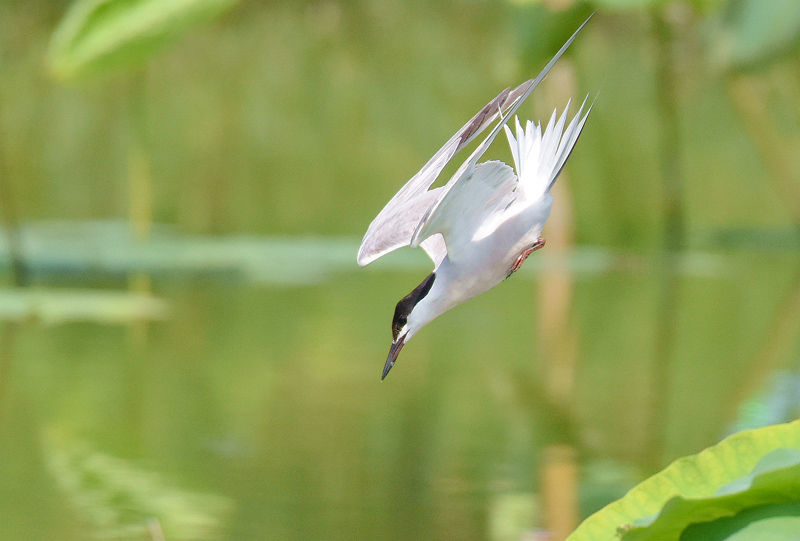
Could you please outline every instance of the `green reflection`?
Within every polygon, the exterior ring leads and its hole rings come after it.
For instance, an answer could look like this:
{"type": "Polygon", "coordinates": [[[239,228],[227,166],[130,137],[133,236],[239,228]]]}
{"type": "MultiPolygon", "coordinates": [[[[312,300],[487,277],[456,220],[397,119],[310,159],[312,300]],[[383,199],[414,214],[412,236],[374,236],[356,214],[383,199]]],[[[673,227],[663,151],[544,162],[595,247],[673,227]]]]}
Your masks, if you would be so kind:
{"type": "Polygon", "coordinates": [[[162,475],[136,465],[131,461],[118,458],[94,450],[86,444],[63,444],[50,437],[45,445],[46,465],[68,500],[99,539],[140,539],[149,534],[155,539],[160,535],[167,539],[198,540],[220,539],[225,530],[227,519],[232,509],[232,503],[223,497],[180,489],[167,482],[162,475]]]}

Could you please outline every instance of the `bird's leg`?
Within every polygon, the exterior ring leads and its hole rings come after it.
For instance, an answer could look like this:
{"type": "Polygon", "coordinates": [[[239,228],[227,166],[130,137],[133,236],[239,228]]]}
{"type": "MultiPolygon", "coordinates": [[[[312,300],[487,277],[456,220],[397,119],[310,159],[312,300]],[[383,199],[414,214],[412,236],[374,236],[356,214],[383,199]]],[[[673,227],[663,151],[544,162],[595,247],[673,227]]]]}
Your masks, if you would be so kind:
{"type": "Polygon", "coordinates": [[[535,251],[545,246],[546,240],[540,237],[532,246],[526,249],[517,257],[507,275],[507,277],[514,273],[519,269],[527,258],[531,254],[535,251]]]}

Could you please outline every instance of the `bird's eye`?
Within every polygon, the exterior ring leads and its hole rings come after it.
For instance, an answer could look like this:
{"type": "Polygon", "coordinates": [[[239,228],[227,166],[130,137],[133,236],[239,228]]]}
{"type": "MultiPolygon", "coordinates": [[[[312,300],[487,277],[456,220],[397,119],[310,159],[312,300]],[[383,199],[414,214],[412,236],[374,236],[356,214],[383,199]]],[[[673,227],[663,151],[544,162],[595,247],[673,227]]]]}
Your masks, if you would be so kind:
{"type": "Polygon", "coordinates": [[[407,318],[403,317],[399,318],[393,320],[392,325],[392,329],[393,339],[396,341],[400,333],[407,322],[407,318]]]}
{"type": "Polygon", "coordinates": [[[400,332],[406,324],[408,316],[416,305],[421,300],[427,295],[431,288],[435,279],[435,273],[430,273],[420,285],[398,302],[396,306],[392,324],[393,339],[397,340],[398,336],[400,332]]]}

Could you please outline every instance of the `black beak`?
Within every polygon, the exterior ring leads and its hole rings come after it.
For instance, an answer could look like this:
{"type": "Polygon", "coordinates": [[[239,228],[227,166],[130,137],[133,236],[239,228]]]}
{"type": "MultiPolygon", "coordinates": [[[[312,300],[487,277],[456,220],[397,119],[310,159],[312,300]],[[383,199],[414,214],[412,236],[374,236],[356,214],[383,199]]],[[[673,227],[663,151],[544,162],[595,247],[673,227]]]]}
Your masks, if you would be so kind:
{"type": "Polygon", "coordinates": [[[393,342],[390,349],[383,371],[381,380],[383,381],[386,377],[389,372],[394,365],[399,354],[405,343],[405,334],[393,342]]]}

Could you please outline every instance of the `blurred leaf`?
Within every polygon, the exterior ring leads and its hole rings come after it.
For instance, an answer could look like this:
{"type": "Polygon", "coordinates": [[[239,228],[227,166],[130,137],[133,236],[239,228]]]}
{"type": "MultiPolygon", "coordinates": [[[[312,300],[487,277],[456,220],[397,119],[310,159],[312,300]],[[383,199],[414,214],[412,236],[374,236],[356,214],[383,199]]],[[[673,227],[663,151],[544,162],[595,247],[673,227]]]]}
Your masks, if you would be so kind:
{"type": "Polygon", "coordinates": [[[766,385],[750,399],[739,406],[739,413],[730,433],[738,432],[791,421],[800,417],[800,373],[792,371],[778,370],[770,378],[766,385]]]}
{"type": "Polygon", "coordinates": [[[221,538],[234,503],[220,495],[191,491],[174,486],[157,472],[147,470],[130,461],[98,452],[86,444],[62,444],[53,436],[45,441],[45,454],[49,471],[72,505],[93,527],[97,537],[118,540],[159,538],[149,533],[155,523],[160,531],[163,527],[163,538],[177,540],[208,540],[221,538]]]}
{"type": "Polygon", "coordinates": [[[662,471],[636,486],[624,497],[586,519],[568,539],[569,541],[618,539],[618,531],[625,533],[623,539],[677,539],[683,529],[692,522],[704,522],[735,514],[740,510],[759,505],[800,499],[800,420],[789,424],[772,426],[736,434],[698,454],[679,459],[662,471]]]}
{"type": "MultiPolygon", "coordinates": [[[[334,273],[360,271],[355,259],[360,239],[329,236],[274,236],[236,235],[221,237],[182,234],[167,226],[159,225],[154,228],[146,243],[137,242],[126,222],[41,222],[21,227],[22,251],[30,273],[56,276],[101,274],[105,276],[117,275],[127,280],[131,271],[142,271],[155,275],[197,275],[277,285],[297,286],[315,284],[325,281],[334,273]]],[[[646,256],[617,252],[603,248],[583,246],[567,252],[549,252],[527,262],[520,271],[522,276],[567,269],[582,275],[593,275],[628,269],[646,267],[654,263],[646,256]]],[[[686,252],[681,255],[679,273],[689,276],[715,276],[724,271],[729,264],[724,257],[705,253],[686,252]]],[[[430,272],[431,262],[421,250],[402,249],[390,254],[369,266],[368,270],[417,270],[430,272]]],[[[8,264],[8,248],[5,236],[0,229],[0,266],[8,264]]]]}
{"type": "Polygon", "coordinates": [[[789,50],[796,46],[800,35],[800,3],[795,0],[731,0],[718,17],[710,21],[713,39],[712,56],[719,65],[726,69],[739,69],[751,67],[789,50]]]}
{"type": "Polygon", "coordinates": [[[495,496],[490,513],[489,538],[493,541],[510,541],[525,538],[525,532],[532,530],[539,520],[539,502],[534,494],[526,493],[501,493],[495,496]]]}
{"type": "Polygon", "coordinates": [[[237,0],[75,0],[54,33],[50,47],[50,67],[57,77],[68,80],[115,69],[125,69],[138,65],[194,27],[215,17],[233,5],[237,0]]]}
{"type": "Polygon", "coordinates": [[[33,319],[48,325],[53,325],[77,321],[87,321],[111,324],[116,324],[142,320],[163,320],[169,315],[169,308],[165,301],[146,295],[123,292],[98,290],[0,289],[0,320],[15,320],[19,321],[33,319]]]}
{"type": "Polygon", "coordinates": [[[589,7],[582,3],[578,3],[563,11],[554,12],[540,1],[528,2],[516,1],[515,5],[519,6],[513,18],[513,27],[522,52],[525,72],[536,72],[541,69],[542,63],[548,61],[553,51],[558,49],[591,13],[589,7]]]}
{"type": "MultiPolygon", "coordinates": [[[[615,10],[638,9],[649,7],[654,4],[665,3],[665,0],[594,0],[588,3],[597,9],[610,10],[615,10]]],[[[508,0],[512,4],[523,6],[524,5],[543,4],[552,9],[550,6],[554,2],[548,3],[543,0],[508,0]]],[[[570,5],[570,2],[561,2],[555,14],[550,13],[550,17],[557,16],[559,11],[570,5]]]]}
{"type": "Polygon", "coordinates": [[[665,3],[664,0],[594,0],[592,3],[599,9],[618,10],[637,9],[648,8],[654,5],[665,3]]]}

